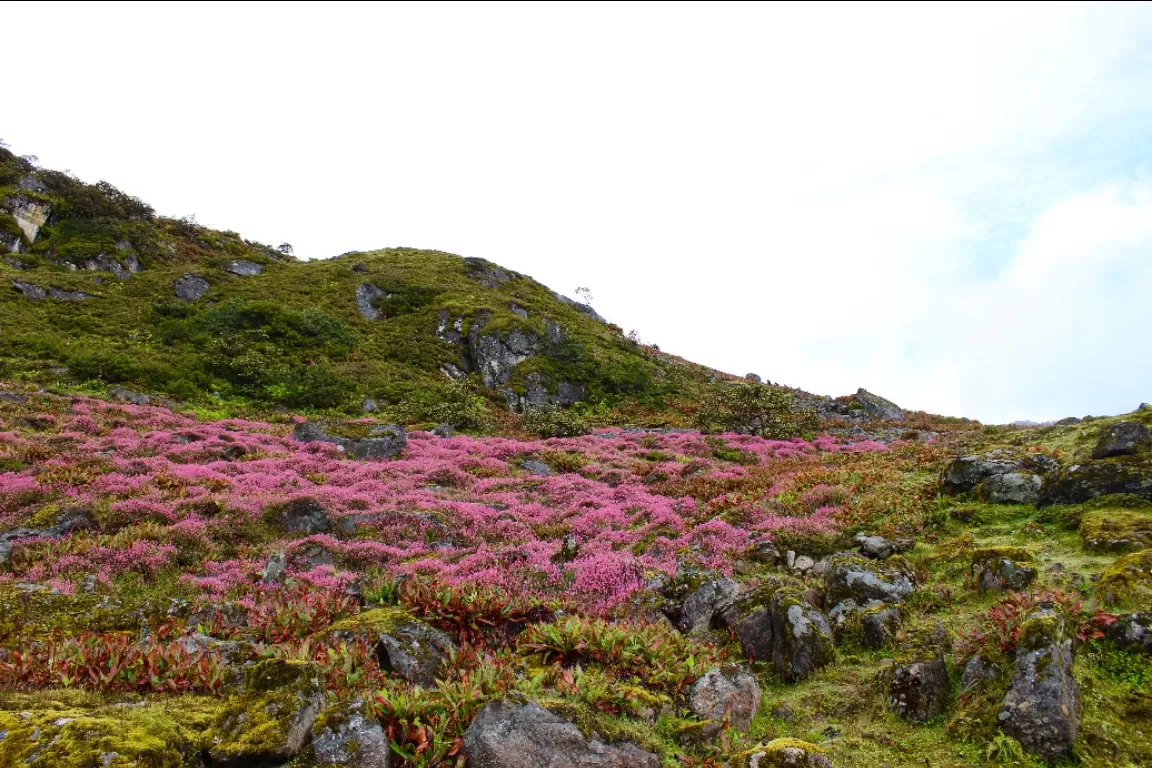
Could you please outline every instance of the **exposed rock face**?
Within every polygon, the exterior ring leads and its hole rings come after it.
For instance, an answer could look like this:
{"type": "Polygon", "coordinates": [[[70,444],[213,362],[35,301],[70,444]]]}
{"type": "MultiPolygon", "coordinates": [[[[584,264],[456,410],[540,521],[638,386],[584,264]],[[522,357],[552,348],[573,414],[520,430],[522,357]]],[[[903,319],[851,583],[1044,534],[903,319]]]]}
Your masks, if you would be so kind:
{"type": "Polygon", "coordinates": [[[89,510],[83,507],[67,507],[58,512],[55,516],[50,526],[36,529],[21,527],[11,528],[0,534],[0,541],[4,542],[27,538],[37,538],[58,539],[77,531],[94,531],[99,528],[95,518],[89,510]]]}
{"type": "Polygon", "coordinates": [[[1019,591],[1025,589],[1034,582],[1038,574],[1036,568],[1031,565],[1032,555],[1026,550],[1019,548],[999,548],[977,549],[972,554],[972,567],[973,577],[979,591],[984,592],[1019,591]]]}
{"type": "Polygon", "coordinates": [[[830,560],[824,579],[825,606],[834,606],[842,600],[851,598],[862,605],[871,600],[893,603],[903,602],[913,590],[914,586],[910,575],[899,566],[866,559],[850,555],[839,555],[830,560]]]}
{"type": "Polygon", "coordinates": [[[1017,649],[1014,675],[998,716],[1001,729],[1018,740],[1027,752],[1049,762],[1070,755],[1077,737],[1081,711],[1078,685],[1072,674],[1073,657],[1071,637],[1062,614],[1052,605],[1042,605],[1028,615],[1022,625],[1021,638],[1017,649]]]}
{"type": "Polygon", "coordinates": [[[905,414],[897,405],[860,387],[855,396],[863,411],[873,420],[903,420],[905,414]]]}
{"type": "Polygon", "coordinates": [[[331,517],[318,501],[310,497],[301,497],[292,500],[285,504],[269,508],[264,515],[264,520],[283,532],[307,536],[332,531],[333,525],[331,517]]]}
{"type": "Polygon", "coordinates": [[[718,733],[725,720],[736,730],[747,731],[760,706],[761,692],[754,676],[744,669],[736,665],[725,665],[710,670],[697,680],[690,693],[690,706],[695,715],[701,719],[714,721],[704,728],[704,737],[710,738],[718,733]]]}
{"type": "Polygon", "coordinates": [[[1152,614],[1138,612],[1120,616],[1108,629],[1107,636],[1116,646],[1131,652],[1137,652],[1152,655],[1152,614]]]}
{"type": "Polygon", "coordinates": [[[187,274],[176,280],[173,286],[175,294],[179,300],[186,302],[191,302],[200,298],[210,290],[210,285],[207,280],[197,275],[191,274],[187,274]]]}
{"type": "Polygon", "coordinates": [[[381,669],[394,673],[412,684],[427,687],[433,686],[440,670],[449,655],[457,650],[456,644],[444,633],[418,620],[412,619],[399,622],[388,631],[380,634],[374,649],[381,669]]]}
{"type": "Polygon", "coordinates": [[[994,680],[996,676],[996,667],[977,654],[971,657],[965,666],[960,681],[960,691],[965,692],[977,687],[987,681],[994,680]]]}
{"type": "Polygon", "coordinates": [[[684,634],[699,635],[720,626],[720,615],[740,593],[741,588],[738,583],[725,577],[718,577],[705,581],[692,591],[678,608],[670,612],[669,618],[675,627],[684,634]]]}
{"type": "Polygon", "coordinates": [[[915,546],[915,541],[911,539],[905,539],[889,540],[879,536],[860,533],[856,537],[862,555],[872,559],[886,559],[892,555],[904,553],[915,546]]]}
{"type": "Polygon", "coordinates": [[[515,277],[519,277],[516,273],[508,271],[491,262],[484,259],[473,257],[463,258],[468,276],[487,288],[494,289],[511,281],[515,277]]]}
{"type": "Polygon", "coordinates": [[[311,663],[274,659],[261,662],[246,671],[241,695],[233,698],[220,712],[210,734],[210,744],[207,753],[212,765],[235,767],[258,765],[280,765],[294,758],[308,740],[314,723],[325,702],[320,669],[311,663]]]}
{"type": "Polygon", "coordinates": [[[243,260],[235,260],[227,263],[225,270],[230,273],[235,275],[248,277],[260,275],[264,269],[263,265],[254,262],[243,260]]]}
{"type": "Polygon", "coordinates": [[[390,768],[390,751],[389,742],[380,725],[365,713],[366,707],[360,701],[347,705],[339,705],[324,712],[314,728],[312,745],[313,763],[317,766],[338,766],[342,768],[390,768]]]}
{"type": "Polygon", "coordinates": [[[771,610],[769,605],[762,605],[753,609],[737,621],[734,626],[734,630],[741,643],[743,657],[754,661],[766,661],[771,659],[774,647],[773,638],[773,626],[771,610]]]}
{"type": "Polygon", "coordinates": [[[887,705],[889,710],[906,721],[914,723],[925,723],[943,713],[947,705],[949,682],[946,665],[941,657],[896,664],[893,669],[888,691],[887,705]]]}
{"type": "Polygon", "coordinates": [[[379,406],[375,400],[368,396],[365,396],[362,403],[362,411],[365,413],[375,413],[379,411],[379,406]]]}
{"type": "Polygon", "coordinates": [[[48,288],[47,293],[49,298],[68,301],[80,301],[94,298],[89,294],[80,291],[74,291],[55,288],[48,288]]]}
{"type": "Polygon", "coordinates": [[[534,702],[522,706],[507,701],[491,702],[478,714],[465,733],[462,751],[472,768],[659,768],[659,758],[630,743],[612,746],[595,739],[589,741],[574,724],[546,710],[534,702]]]}
{"type": "Polygon", "coordinates": [[[399,454],[407,444],[406,434],[402,426],[391,424],[374,425],[369,429],[366,437],[353,438],[330,434],[329,429],[340,429],[340,425],[332,422],[303,422],[294,427],[292,438],[300,442],[327,442],[335,444],[347,455],[352,455],[359,459],[374,458],[391,458],[399,454]]]}
{"type": "Polygon", "coordinates": [[[1152,458],[1135,455],[1102,460],[1095,460],[1067,467],[1045,482],[1038,503],[1040,507],[1055,504],[1078,504],[1107,494],[1132,494],[1152,501],[1152,458]]]}
{"type": "Polygon", "coordinates": [[[30,283],[23,281],[18,281],[14,280],[11,284],[14,289],[18,291],[26,298],[35,301],[46,299],[47,293],[45,289],[30,283]]]}
{"type": "Polygon", "coordinates": [[[381,316],[381,311],[375,307],[373,302],[379,299],[387,297],[388,294],[374,285],[369,283],[361,283],[356,290],[356,300],[359,311],[365,320],[373,321],[378,320],[381,316]]]}
{"type": "Polygon", "coordinates": [[[100,271],[113,273],[118,279],[125,280],[142,269],[136,254],[128,250],[132,247],[125,242],[119,245],[127,254],[120,259],[114,258],[102,252],[97,256],[84,262],[84,269],[91,271],[100,271]]]}
{"type": "Polygon", "coordinates": [[[781,591],[774,595],[771,602],[773,663],[776,672],[784,681],[795,682],[806,679],[833,660],[833,648],[832,631],[824,615],[801,596],[789,591],[781,591]]]}
{"type": "Polygon", "coordinates": [[[1010,472],[1005,474],[995,475],[988,478],[981,487],[981,497],[992,503],[1035,504],[1038,500],[1042,482],[1041,476],[1016,472],[1010,472]]]}
{"type": "Polygon", "coordinates": [[[562,302],[592,317],[602,323],[607,324],[607,321],[601,316],[589,305],[572,299],[552,290],[553,297],[562,302]]]}
{"type": "Polygon", "coordinates": [[[40,228],[46,223],[51,211],[51,205],[20,195],[15,195],[4,200],[3,207],[11,213],[29,243],[33,243],[36,239],[40,228]]]}
{"type": "Polygon", "coordinates": [[[503,333],[483,333],[491,313],[479,312],[473,320],[468,335],[471,360],[486,386],[490,389],[506,384],[511,377],[513,369],[522,362],[539,353],[542,346],[540,341],[533,333],[516,328],[503,333]]]}
{"type": "Polygon", "coordinates": [[[866,610],[860,617],[862,641],[865,647],[875,649],[890,647],[902,623],[902,614],[899,608],[892,606],[866,610]]]}
{"type": "Polygon", "coordinates": [[[1091,459],[1101,459],[1134,454],[1141,448],[1152,444],[1152,430],[1138,422],[1121,422],[1110,427],[1105,430],[1091,453],[1091,459]]]}

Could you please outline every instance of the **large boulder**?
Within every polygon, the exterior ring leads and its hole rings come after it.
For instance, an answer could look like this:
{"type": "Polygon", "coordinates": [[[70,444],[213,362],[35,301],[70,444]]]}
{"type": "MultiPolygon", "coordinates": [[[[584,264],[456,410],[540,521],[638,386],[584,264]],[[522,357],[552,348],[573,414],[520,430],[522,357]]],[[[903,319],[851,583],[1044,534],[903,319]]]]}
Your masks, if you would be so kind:
{"type": "Polygon", "coordinates": [[[520,705],[506,700],[487,704],[475,718],[464,735],[462,754],[467,758],[470,768],[660,768],[659,758],[630,743],[613,746],[594,738],[590,740],[572,723],[550,712],[534,702],[520,705]]]}
{"type": "Polygon", "coordinates": [[[292,760],[308,741],[312,727],[325,702],[321,669],[315,663],[277,659],[269,659],[258,663],[245,672],[243,685],[239,694],[229,699],[221,709],[208,735],[207,755],[213,766],[242,767],[260,765],[279,765],[292,760]]]}
{"type": "Polygon", "coordinates": [[[1072,674],[1073,658],[1072,637],[1062,613],[1053,604],[1042,604],[1026,616],[1021,626],[1013,676],[998,716],[1000,727],[1004,732],[1016,738],[1028,753],[1050,762],[1070,755],[1077,738],[1081,710],[1078,684],[1072,674]]]}
{"type": "Polygon", "coordinates": [[[1033,556],[1029,550],[1019,547],[990,547],[973,550],[971,567],[974,581],[980,592],[1020,591],[1029,587],[1036,579],[1038,572],[1032,564],[1033,556]]]}
{"type": "Polygon", "coordinates": [[[235,260],[228,262],[225,266],[225,271],[238,276],[248,277],[260,275],[264,270],[264,266],[254,262],[243,260],[235,260]]]}
{"type": "Polygon", "coordinates": [[[1137,605],[1152,605],[1152,548],[1121,556],[1102,573],[1096,587],[1096,594],[1105,602],[1111,604],[1127,601],[1137,605]]]}
{"type": "Polygon", "coordinates": [[[806,601],[802,595],[790,590],[782,590],[773,595],[771,603],[772,631],[772,658],[775,671],[783,679],[789,682],[795,682],[806,679],[833,660],[833,642],[832,631],[824,615],[816,608],[806,601]]]}
{"type": "Polygon", "coordinates": [[[684,634],[701,635],[712,629],[724,629],[727,625],[725,614],[741,591],[741,585],[727,577],[703,574],[697,574],[681,570],[673,582],[665,587],[663,591],[667,601],[663,611],[675,627],[684,634]]]}
{"type": "Polygon", "coordinates": [[[873,600],[890,603],[901,603],[912,593],[914,586],[911,569],[898,559],[882,562],[851,555],[837,555],[830,559],[824,575],[824,606],[834,606],[843,600],[854,599],[858,605],[864,605],[873,600]]]}
{"type": "Polygon", "coordinates": [[[403,450],[407,443],[407,437],[403,427],[393,424],[377,424],[366,427],[362,424],[346,424],[322,422],[304,422],[296,425],[291,438],[299,442],[327,442],[337,445],[341,451],[358,459],[377,458],[393,458],[403,450]]]}
{"type": "Polygon", "coordinates": [[[978,490],[980,498],[990,503],[1007,504],[1034,504],[1038,501],[1040,490],[1042,486],[1042,479],[1039,475],[1020,472],[1010,472],[1005,474],[993,475],[983,482],[978,490]]]}
{"type": "Polygon", "coordinates": [[[1056,460],[1042,454],[1017,455],[1002,449],[988,453],[963,456],[950,461],[941,478],[941,488],[950,493],[976,492],[987,500],[1002,503],[1029,503],[1016,501],[1022,497],[1027,498],[1031,491],[1043,485],[1043,477],[1057,469],[1059,464],[1056,460]],[[1006,475],[1013,475],[1006,479],[994,479],[1006,475]]]}
{"type": "Polygon", "coordinates": [[[942,714],[946,710],[950,689],[947,669],[942,656],[899,662],[893,666],[888,688],[887,705],[889,710],[907,722],[924,724],[942,714]]]}
{"type": "Polygon", "coordinates": [[[903,420],[905,414],[896,404],[884,398],[860,388],[854,397],[864,412],[873,420],[903,420]]]}
{"type": "Polygon", "coordinates": [[[1091,454],[1091,459],[1102,459],[1133,454],[1145,447],[1152,445],[1152,431],[1146,426],[1138,422],[1120,422],[1105,429],[1101,435],[1091,454]]]}
{"type": "Polygon", "coordinates": [[[324,711],[317,720],[313,728],[312,745],[313,758],[310,764],[343,768],[390,768],[390,751],[389,740],[381,727],[371,716],[363,702],[357,701],[350,704],[337,704],[324,711]]]}
{"type": "Polygon", "coordinates": [[[193,302],[200,298],[210,290],[210,284],[202,277],[192,274],[186,274],[174,282],[173,287],[176,296],[180,301],[187,302],[193,302]]]}
{"type": "Polygon", "coordinates": [[[1125,509],[1108,508],[1088,512],[1081,517],[1080,534],[1082,545],[1088,551],[1127,553],[1152,548],[1152,514],[1148,511],[1125,509]]]}
{"type": "Polygon", "coordinates": [[[299,497],[286,503],[269,507],[264,513],[263,517],[265,521],[282,532],[304,536],[330,532],[333,527],[332,518],[316,499],[309,497],[299,497]]]}
{"type": "Polygon", "coordinates": [[[1147,500],[1152,500],[1152,459],[1146,455],[1132,455],[1100,460],[1094,460],[1068,466],[1046,480],[1040,494],[1038,506],[1046,506],[1056,504],[1079,504],[1101,496],[1115,494],[1131,494],[1147,500]]]}
{"type": "Polygon", "coordinates": [[[1118,647],[1128,651],[1152,655],[1152,614],[1137,612],[1119,616],[1107,629],[1107,637],[1118,647]]]}
{"type": "Polygon", "coordinates": [[[794,738],[778,738],[741,756],[747,758],[747,768],[832,768],[831,761],[819,746],[794,738]]]}
{"type": "Polygon", "coordinates": [[[856,537],[861,555],[873,559],[885,559],[897,554],[902,554],[915,546],[915,540],[906,538],[890,540],[878,535],[870,535],[861,532],[856,537]]]}
{"type": "Polygon", "coordinates": [[[704,729],[703,735],[707,738],[717,735],[726,721],[734,730],[749,731],[752,720],[759,710],[761,691],[754,676],[744,669],[736,665],[727,664],[710,670],[698,679],[691,689],[689,704],[694,714],[700,719],[711,721],[704,729]]]}
{"type": "Polygon", "coordinates": [[[391,607],[369,609],[330,626],[328,632],[333,639],[344,640],[367,637],[374,642],[373,649],[381,668],[415,685],[430,687],[434,684],[445,664],[458,649],[450,637],[416,618],[403,609],[391,607]]]}

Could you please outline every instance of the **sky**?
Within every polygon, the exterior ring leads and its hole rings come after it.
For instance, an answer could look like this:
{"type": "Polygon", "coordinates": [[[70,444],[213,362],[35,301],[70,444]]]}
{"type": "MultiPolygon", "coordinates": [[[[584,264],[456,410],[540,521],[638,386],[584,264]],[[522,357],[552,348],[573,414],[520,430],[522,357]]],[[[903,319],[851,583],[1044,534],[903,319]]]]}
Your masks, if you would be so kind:
{"type": "Polygon", "coordinates": [[[42,4],[28,2],[4,6],[5,54],[14,82],[0,116],[0,135],[14,150],[92,182],[104,179],[172,216],[195,215],[199,223],[274,245],[288,241],[304,259],[396,246],[419,247],[490,259],[567,294],[588,286],[600,314],[662,349],[723,370],[836,396],[865,387],[908,408],[996,423],[1128,412],[1152,396],[1152,4],[1125,4],[448,4],[42,4]]]}

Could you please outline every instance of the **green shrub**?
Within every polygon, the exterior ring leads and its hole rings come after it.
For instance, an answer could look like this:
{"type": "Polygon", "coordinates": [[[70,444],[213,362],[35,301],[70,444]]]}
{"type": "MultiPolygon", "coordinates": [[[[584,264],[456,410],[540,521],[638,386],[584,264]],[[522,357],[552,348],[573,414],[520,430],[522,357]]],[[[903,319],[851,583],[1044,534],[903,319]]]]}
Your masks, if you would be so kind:
{"type": "Polygon", "coordinates": [[[429,420],[442,424],[450,424],[461,430],[485,430],[491,428],[492,420],[484,397],[475,391],[475,385],[468,380],[451,382],[442,390],[442,399],[428,408],[426,414],[429,420]]]}
{"type": "Polygon", "coordinates": [[[588,434],[591,430],[591,426],[581,416],[574,412],[553,406],[529,407],[520,418],[521,427],[541,437],[573,437],[588,434]]]}
{"type": "Polygon", "coordinates": [[[813,412],[796,407],[794,396],[788,392],[762,383],[742,382],[735,384],[718,384],[711,386],[705,394],[695,415],[696,426],[705,432],[732,432],[757,435],[769,439],[785,439],[799,435],[808,436],[820,428],[819,417],[813,412]]]}

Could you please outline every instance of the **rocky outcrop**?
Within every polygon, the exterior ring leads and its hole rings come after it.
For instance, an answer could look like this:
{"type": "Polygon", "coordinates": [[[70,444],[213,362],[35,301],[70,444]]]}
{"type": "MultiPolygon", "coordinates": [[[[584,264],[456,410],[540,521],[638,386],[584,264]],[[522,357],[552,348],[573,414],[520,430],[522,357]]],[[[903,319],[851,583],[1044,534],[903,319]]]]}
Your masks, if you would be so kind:
{"type": "Polygon", "coordinates": [[[904,601],[914,589],[911,573],[903,563],[882,562],[851,555],[839,555],[830,559],[824,578],[824,605],[834,606],[843,600],[852,599],[859,605],[864,605],[873,600],[889,603],[899,603],[904,601]]]}
{"type": "Polygon", "coordinates": [[[747,731],[759,709],[761,692],[754,676],[740,666],[728,664],[710,670],[697,680],[690,691],[689,706],[699,719],[710,721],[702,731],[706,739],[718,734],[725,723],[738,731],[747,731]]]}
{"type": "Polygon", "coordinates": [[[1152,457],[1144,455],[1132,455],[1100,460],[1094,460],[1068,466],[1046,480],[1040,494],[1038,505],[1042,507],[1055,504],[1078,504],[1101,496],[1115,494],[1130,494],[1152,501],[1152,457]]]}
{"type": "Polygon", "coordinates": [[[831,629],[824,615],[804,599],[803,595],[789,590],[782,590],[773,595],[771,603],[771,641],[773,666],[778,676],[791,683],[806,679],[833,660],[833,641],[831,629]]]}
{"type": "Polygon", "coordinates": [[[817,745],[792,738],[780,738],[770,742],[747,753],[747,768],[832,768],[832,762],[817,745]]]}
{"type": "Polygon", "coordinates": [[[338,704],[323,712],[313,728],[311,764],[319,767],[330,766],[342,768],[390,768],[390,751],[389,740],[380,725],[372,718],[363,702],[357,701],[350,704],[338,704]]]}
{"type": "Polygon", "coordinates": [[[935,657],[896,663],[891,670],[891,676],[888,688],[887,703],[888,709],[905,721],[918,724],[927,722],[941,715],[947,707],[949,692],[949,678],[943,658],[935,657]]]}
{"type": "Polygon", "coordinates": [[[14,195],[5,199],[1,208],[7,211],[12,215],[27,241],[31,243],[35,242],[40,228],[46,223],[51,212],[51,206],[47,203],[22,195],[14,195]]]}
{"type": "Polygon", "coordinates": [[[192,274],[186,274],[174,282],[173,287],[176,296],[180,301],[187,302],[193,302],[205,295],[210,289],[210,284],[202,277],[192,274]]]}
{"type": "Polygon", "coordinates": [[[608,324],[608,321],[601,316],[588,304],[577,301],[552,290],[552,296],[558,300],[591,317],[604,324],[608,324]]]}
{"type": "Polygon", "coordinates": [[[886,559],[897,554],[902,554],[915,546],[915,539],[900,539],[890,540],[880,536],[861,533],[856,536],[861,555],[873,559],[886,559]]]}
{"type": "MultiPolygon", "coordinates": [[[[712,629],[718,629],[724,626],[722,615],[741,591],[740,584],[725,577],[713,577],[705,580],[689,592],[682,602],[677,602],[674,597],[671,605],[665,610],[666,614],[676,628],[684,634],[701,635],[712,629]]],[[[682,586],[675,585],[673,590],[682,586]]]]}
{"type": "Polygon", "coordinates": [[[594,738],[590,740],[572,723],[550,712],[534,702],[521,705],[506,700],[486,704],[465,732],[462,752],[471,768],[660,768],[659,758],[630,743],[613,746],[594,738]]]}
{"type": "Polygon", "coordinates": [[[265,511],[263,517],[265,521],[281,532],[305,536],[330,532],[333,528],[332,518],[316,499],[309,497],[300,497],[283,504],[272,506],[265,511]]]}
{"type": "Polygon", "coordinates": [[[99,527],[97,522],[91,511],[83,507],[66,507],[51,517],[51,525],[36,528],[20,527],[9,528],[0,534],[0,542],[5,542],[29,538],[54,539],[60,539],[72,533],[82,531],[96,531],[99,527]]]}
{"type": "Polygon", "coordinates": [[[990,476],[981,486],[979,494],[980,498],[991,503],[1012,504],[1035,504],[1039,498],[1039,493],[1042,486],[1042,479],[1039,475],[1014,472],[990,476]]]}
{"type": "Polygon", "coordinates": [[[225,266],[225,271],[238,276],[248,277],[260,275],[264,270],[264,266],[254,262],[243,260],[235,260],[228,262],[225,266]]]}
{"type": "Polygon", "coordinates": [[[895,606],[883,605],[864,610],[860,616],[861,636],[864,647],[874,649],[879,649],[891,646],[902,623],[902,611],[895,606]]]}
{"type": "Polygon", "coordinates": [[[1145,447],[1152,446],[1152,431],[1146,426],[1138,422],[1120,422],[1105,429],[1101,435],[1091,454],[1091,459],[1104,459],[1119,456],[1131,455],[1145,447]]]}
{"type": "Polygon", "coordinates": [[[365,320],[372,321],[378,320],[382,313],[375,305],[377,301],[388,296],[386,292],[371,283],[361,283],[356,290],[356,300],[358,309],[365,320]]]}
{"type": "Polygon", "coordinates": [[[131,245],[125,241],[117,244],[118,248],[125,253],[122,257],[115,258],[105,253],[100,253],[96,257],[86,260],[83,264],[83,268],[90,271],[112,272],[118,279],[127,280],[131,275],[141,271],[141,265],[137,256],[131,249],[131,245]]]}
{"type": "Polygon", "coordinates": [[[1127,651],[1152,655],[1152,614],[1137,612],[1119,616],[1108,628],[1106,633],[1109,640],[1118,647],[1127,651]]]}
{"type": "Polygon", "coordinates": [[[1017,739],[1028,753],[1050,762],[1070,755],[1077,738],[1081,711],[1078,685],[1072,673],[1073,659],[1072,639],[1064,617],[1058,608],[1050,604],[1043,604],[1026,616],[1022,623],[1013,676],[998,717],[1001,730],[1017,739]]]}
{"type": "Polygon", "coordinates": [[[363,424],[342,424],[335,422],[302,422],[294,428],[292,438],[299,442],[325,442],[337,445],[342,452],[359,459],[378,458],[393,458],[403,450],[407,443],[407,436],[402,426],[391,424],[383,424],[373,425],[365,429],[363,424]],[[364,432],[364,437],[350,437],[333,433],[342,431],[364,432]]]}
{"type": "Polygon", "coordinates": [[[432,687],[449,656],[457,651],[457,645],[445,634],[417,619],[400,620],[387,631],[380,633],[374,647],[374,651],[381,669],[394,674],[414,685],[432,687]]]}
{"type": "Polygon", "coordinates": [[[485,287],[494,290],[520,276],[485,259],[474,257],[468,257],[463,259],[467,275],[485,287]]]}
{"type": "Polygon", "coordinates": [[[1089,551],[1127,553],[1152,548],[1152,511],[1107,508],[1085,513],[1081,519],[1080,536],[1083,548],[1089,551]]]}
{"type": "Polygon", "coordinates": [[[487,388],[494,389],[507,383],[511,377],[513,369],[521,363],[539,353],[542,345],[538,337],[531,332],[516,328],[503,332],[483,333],[492,314],[483,310],[477,313],[471,324],[468,334],[469,350],[471,361],[487,388]]]}
{"type": "Polygon", "coordinates": [[[1018,547],[994,547],[974,550],[972,556],[972,568],[973,579],[979,592],[1021,591],[1030,586],[1035,580],[1038,574],[1037,569],[1031,564],[1033,557],[1031,551],[1018,547]]]}
{"type": "Polygon", "coordinates": [[[963,456],[953,460],[946,469],[941,480],[942,489],[950,493],[975,492],[981,499],[994,503],[1036,503],[1039,499],[1044,483],[1044,477],[1059,468],[1059,462],[1042,454],[1016,455],[1001,450],[984,454],[963,456]]]}
{"type": "Polygon", "coordinates": [[[28,282],[14,280],[10,283],[14,289],[19,292],[26,298],[33,301],[37,301],[45,299],[48,295],[46,289],[28,282]]]}
{"type": "Polygon", "coordinates": [[[860,388],[855,395],[855,399],[865,414],[872,420],[904,420],[904,414],[901,408],[891,401],[860,388]]]}

